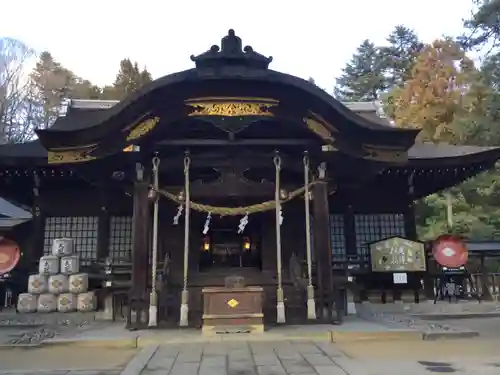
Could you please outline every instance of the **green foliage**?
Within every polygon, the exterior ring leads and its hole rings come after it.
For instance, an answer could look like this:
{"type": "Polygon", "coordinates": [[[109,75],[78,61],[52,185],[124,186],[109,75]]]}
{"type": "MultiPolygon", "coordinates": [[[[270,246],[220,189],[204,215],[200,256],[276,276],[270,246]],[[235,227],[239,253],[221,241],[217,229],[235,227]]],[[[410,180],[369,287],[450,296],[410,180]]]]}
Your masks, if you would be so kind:
{"type": "Polygon", "coordinates": [[[145,84],[152,81],[152,76],[146,69],[140,70],[137,62],[133,63],[128,58],[122,60],[120,63],[120,68],[112,88],[110,87],[107,88],[108,91],[104,90],[108,96],[113,96],[115,99],[120,100],[136,91],[145,84]]]}
{"type": "Polygon", "coordinates": [[[465,48],[469,49],[482,47],[487,45],[491,48],[496,48],[500,46],[500,0],[474,0],[475,9],[470,18],[464,20],[465,31],[458,39],[465,48]]]}
{"type": "Polygon", "coordinates": [[[342,75],[337,80],[337,85],[335,89],[335,96],[342,101],[372,101],[377,100],[379,93],[385,91],[388,85],[386,77],[384,75],[384,59],[379,50],[375,45],[366,39],[357,49],[351,60],[342,71],[342,75]]]}
{"type": "Polygon", "coordinates": [[[418,36],[413,30],[398,24],[387,38],[388,45],[379,47],[379,50],[383,60],[384,70],[387,80],[389,88],[398,87],[402,86],[405,81],[409,78],[417,57],[424,47],[424,44],[419,40],[418,36]]]}
{"type": "MultiPolygon", "coordinates": [[[[419,53],[424,46],[414,31],[402,25],[397,25],[387,38],[387,44],[383,46],[376,46],[367,39],[360,45],[350,61],[346,65],[337,81],[334,94],[339,100],[350,101],[373,101],[383,97],[386,103],[390,101],[390,90],[401,86],[408,77],[419,53]]],[[[389,116],[393,108],[389,106],[387,109],[389,116]]]]}

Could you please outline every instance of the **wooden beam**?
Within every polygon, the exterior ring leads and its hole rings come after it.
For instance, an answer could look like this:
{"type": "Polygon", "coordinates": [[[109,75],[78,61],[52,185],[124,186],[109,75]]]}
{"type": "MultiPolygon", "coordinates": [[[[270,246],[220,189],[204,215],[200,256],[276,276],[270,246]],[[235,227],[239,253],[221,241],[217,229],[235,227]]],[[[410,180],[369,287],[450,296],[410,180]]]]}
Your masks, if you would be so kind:
{"type": "Polygon", "coordinates": [[[246,146],[295,146],[314,147],[321,148],[321,144],[315,140],[309,139],[271,139],[237,139],[233,140],[215,139],[189,139],[165,140],[157,142],[156,144],[164,146],[187,146],[185,147],[194,146],[239,146],[237,147],[246,146]]]}

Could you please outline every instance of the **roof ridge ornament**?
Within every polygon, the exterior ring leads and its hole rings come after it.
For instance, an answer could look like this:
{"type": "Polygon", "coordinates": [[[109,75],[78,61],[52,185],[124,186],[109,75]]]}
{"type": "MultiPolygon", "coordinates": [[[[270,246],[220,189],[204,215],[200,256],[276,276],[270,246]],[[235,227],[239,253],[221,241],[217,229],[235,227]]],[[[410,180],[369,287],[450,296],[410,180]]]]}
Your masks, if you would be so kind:
{"type": "Polygon", "coordinates": [[[242,49],[242,40],[235,33],[233,29],[230,29],[225,37],[222,38],[221,43],[221,47],[214,45],[207,51],[197,56],[193,55],[191,56],[191,60],[195,62],[197,69],[222,67],[223,66],[241,66],[253,69],[266,70],[272,61],[273,57],[267,57],[259,53],[255,52],[251,46],[246,46],[242,49]]]}

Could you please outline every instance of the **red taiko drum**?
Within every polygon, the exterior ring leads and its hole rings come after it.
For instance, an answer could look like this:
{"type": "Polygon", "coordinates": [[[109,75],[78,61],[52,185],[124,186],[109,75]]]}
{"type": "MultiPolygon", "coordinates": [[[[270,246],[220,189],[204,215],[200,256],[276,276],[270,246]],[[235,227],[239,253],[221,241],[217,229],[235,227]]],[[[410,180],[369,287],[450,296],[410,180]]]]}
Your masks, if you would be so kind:
{"type": "Polygon", "coordinates": [[[19,261],[21,253],[18,244],[11,240],[4,238],[0,237],[0,275],[10,272],[17,264],[19,261]]]}
{"type": "Polygon", "coordinates": [[[443,267],[456,268],[463,266],[467,263],[468,257],[468,251],[463,241],[456,236],[450,235],[442,235],[435,240],[433,244],[433,255],[437,263],[443,267]]]}

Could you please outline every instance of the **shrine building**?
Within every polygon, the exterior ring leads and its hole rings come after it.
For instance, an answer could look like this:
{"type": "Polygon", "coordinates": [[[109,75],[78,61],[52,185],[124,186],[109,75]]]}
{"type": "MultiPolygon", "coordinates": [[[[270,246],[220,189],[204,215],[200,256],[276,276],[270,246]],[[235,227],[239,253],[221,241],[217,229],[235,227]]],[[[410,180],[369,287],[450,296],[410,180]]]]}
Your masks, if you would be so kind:
{"type": "MultiPolygon", "coordinates": [[[[340,103],[324,90],[303,79],[268,68],[273,59],[244,46],[231,29],[218,46],[192,58],[193,68],[157,79],[119,102],[99,100],[69,100],[62,114],[50,128],[36,130],[37,139],[28,143],[0,145],[0,196],[32,209],[33,219],[13,234],[23,250],[20,267],[28,273],[36,272],[36,261],[50,250],[53,239],[72,237],[83,266],[103,284],[103,292],[113,295],[114,306],[125,306],[129,327],[148,326],[148,308],[154,304],[159,324],[200,326],[205,318],[214,320],[210,325],[218,325],[220,307],[208,306],[208,293],[217,294],[237,311],[233,318],[249,325],[304,322],[314,318],[319,321],[331,319],[331,311],[340,305],[339,291],[352,288],[359,299],[370,289],[384,289],[390,281],[385,272],[375,272],[370,255],[370,244],[393,237],[417,242],[414,214],[414,201],[450,187],[494,166],[500,155],[499,148],[421,144],[414,142],[419,130],[397,128],[384,116],[377,103],[340,103]],[[231,297],[224,289],[228,277],[241,280],[240,290],[247,288],[252,297],[231,297]]],[[[425,261],[418,278],[408,277],[409,289],[418,291],[426,274],[425,261]]]]}

